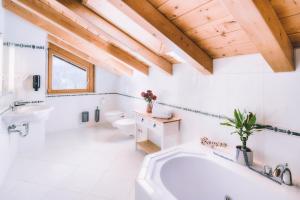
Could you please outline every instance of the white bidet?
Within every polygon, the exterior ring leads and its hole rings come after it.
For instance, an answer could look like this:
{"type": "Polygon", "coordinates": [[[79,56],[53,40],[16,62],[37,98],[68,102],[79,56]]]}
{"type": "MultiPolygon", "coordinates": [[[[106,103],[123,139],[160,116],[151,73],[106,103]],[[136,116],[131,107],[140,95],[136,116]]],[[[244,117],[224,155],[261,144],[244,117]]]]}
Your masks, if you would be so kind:
{"type": "Polygon", "coordinates": [[[134,134],[136,126],[136,123],[134,119],[127,118],[125,119],[120,119],[114,122],[113,121],[113,126],[119,129],[121,133],[129,136],[135,135],[134,134]]]}

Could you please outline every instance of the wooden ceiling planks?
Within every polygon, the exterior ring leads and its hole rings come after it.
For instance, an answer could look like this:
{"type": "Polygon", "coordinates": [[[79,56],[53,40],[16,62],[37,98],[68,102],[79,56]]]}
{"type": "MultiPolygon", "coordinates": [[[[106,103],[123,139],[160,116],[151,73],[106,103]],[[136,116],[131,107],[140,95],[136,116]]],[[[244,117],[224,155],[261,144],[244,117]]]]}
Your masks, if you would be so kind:
{"type": "Polygon", "coordinates": [[[157,8],[168,1],[169,0],[149,0],[150,3],[156,8],[157,8]]]}
{"type": "Polygon", "coordinates": [[[148,75],[149,71],[148,66],[125,51],[114,45],[109,43],[102,38],[99,34],[99,29],[87,21],[80,17],[63,5],[56,1],[52,0],[35,0],[37,1],[29,0],[19,0],[17,1],[29,7],[33,10],[37,12],[68,30],[77,35],[83,39],[98,47],[102,52],[103,56],[109,57],[114,59],[147,75],[148,75]]]}
{"type": "Polygon", "coordinates": [[[134,55],[135,54],[141,55],[145,59],[144,62],[149,63],[153,66],[154,65],[159,67],[165,72],[170,75],[172,74],[172,64],[164,58],[156,54],[140,43],[119,29],[115,26],[104,19],[93,11],[88,8],[79,2],[75,0],[57,0],[62,4],[84,19],[88,21],[96,27],[98,28],[98,35],[103,36],[104,39],[113,44],[121,48],[126,50],[130,53],[134,55]]]}
{"type": "Polygon", "coordinates": [[[168,1],[158,7],[158,10],[163,13],[164,13],[165,16],[171,20],[174,20],[175,18],[179,18],[179,17],[204,4],[210,1],[211,0],[190,0],[186,1],[180,0],[175,0],[171,1],[168,1]]]}
{"type": "Polygon", "coordinates": [[[258,52],[255,46],[252,42],[245,42],[247,43],[243,43],[232,45],[226,46],[218,48],[210,49],[209,52],[210,50],[209,54],[214,58],[218,58],[234,56],[241,55],[249,54],[253,54],[258,52]]]}
{"type": "Polygon", "coordinates": [[[269,0],[272,5],[280,20],[292,43],[294,47],[300,47],[300,0],[269,0]]]}
{"type": "Polygon", "coordinates": [[[254,45],[249,44],[249,39],[245,32],[222,4],[217,0],[194,0],[184,1],[180,0],[156,1],[150,0],[150,2],[156,5],[158,10],[167,17],[183,31],[212,57],[215,58],[253,53],[257,53],[257,50],[254,45]]]}
{"type": "Polygon", "coordinates": [[[300,14],[300,0],[270,0],[270,2],[277,14],[279,18],[287,17],[295,15],[300,14]]]}
{"type": "Polygon", "coordinates": [[[293,52],[293,48],[291,43],[279,19],[272,6],[268,0],[242,0],[244,1],[236,0],[222,0],[222,2],[247,33],[252,42],[268,63],[274,72],[281,72],[294,71],[295,69],[293,52]]]}
{"type": "Polygon", "coordinates": [[[220,4],[218,0],[213,0],[205,3],[176,18],[172,20],[174,24],[175,24],[182,29],[181,30],[185,31],[185,32],[197,27],[213,21],[218,19],[223,18],[229,15],[228,11],[220,4]]]}
{"type": "MultiPolygon", "coordinates": [[[[174,24],[198,46],[213,58],[217,58],[231,56],[255,53],[262,48],[254,40],[250,41],[249,32],[246,28],[240,25],[236,18],[233,17],[231,11],[223,5],[221,0],[148,0],[151,4],[171,22],[174,24]]],[[[252,0],[253,2],[268,1],[275,11],[278,19],[283,28],[281,32],[287,33],[289,39],[295,48],[300,46],[300,0],[252,0]]],[[[142,41],[133,34],[141,35],[140,31],[130,32],[124,31],[121,25],[109,20],[115,26],[122,30],[126,34],[141,43],[159,56],[166,58],[167,56],[163,54],[164,50],[164,41],[153,32],[149,32],[149,39],[146,41],[142,41]]],[[[103,6],[102,2],[110,1],[112,0],[82,0],[82,2],[96,2],[94,6],[90,6],[94,4],[86,4],[96,12],[101,8],[106,9],[106,13],[100,10],[105,15],[112,11],[103,6]]],[[[93,28],[87,24],[77,21],[80,25],[99,37],[103,37],[103,34],[99,34],[97,27],[93,28]]],[[[121,24],[128,23],[117,15],[116,15],[121,24]]],[[[115,57],[119,53],[125,52],[118,52],[114,49],[105,49],[108,51],[116,52],[115,57]]],[[[63,13],[72,20],[74,16],[63,13]]],[[[90,33],[88,40],[95,39],[90,33]]],[[[283,41],[282,49],[284,50],[286,46],[283,41]]],[[[79,0],[65,0],[68,1],[81,1],[79,0]]],[[[279,45],[280,47],[280,39],[277,39],[279,45]]],[[[26,0],[19,0],[24,3],[26,0]]],[[[111,27],[106,30],[113,30],[111,27]]],[[[38,0],[43,2],[48,0],[38,0]]],[[[271,52],[274,49],[269,48],[271,52]]],[[[288,71],[292,70],[291,66],[288,71]]],[[[274,71],[281,71],[281,69],[276,70],[274,71]]],[[[145,35],[141,38],[145,39],[145,35]]],[[[100,39],[105,40],[105,37],[100,39]]]]}
{"type": "Polygon", "coordinates": [[[183,52],[184,56],[191,60],[191,62],[196,63],[196,65],[192,65],[205,74],[211,74],[213,70],[213,66],[212,59],[197,45],[167,18],[163,15],[146,0],[141,1],[131,0],[109,0],[109,4],[121,11],[128,17],[129,17],[141,26],[156,35],[158,35],[166,41],[171,41],[174,49],[175,44],[183,52]]]}
{"type": "MultiPolygon", "coordinates": [[[[101,52],[99,49],[95,48],[89,44],[89,43],[84,40],[83,40],[72,33],[67,31],[63,28],[53,23],[46,18],[31,10],[29,8],[10,0],[3,0],[3,6],[10,11],[14,13],[28,21],[36,25],[45,30],[50,34],[54,35],[58,37],[65,42],[66,42],[74,48],[78,48],[82,50],[84,52],[89,52],[90,56],[95,57],[93,58],[98,58],[101,52]]],[[[109,71],[118,75],[120,75],[118,71],[119,65],[102,65],[98,67],[102,67],[109,71]]]]}
{"type": "Polygon", "coordinates": [[[197,45],[198,43],[202,48],[207,49],[207,50],[220,48],[232,45],[238,45],[238,44],[250,42],[248,35],[243,31],[239,29],[240,30],[229,32],[230,33],[225,33],[221,35],[214,37],[208,38],[203,40],[197,41],[197,45]]]}
{"type": "Polygon", "coordinates": [[[239,30],[241,29],[240,25],[234,20],[232,16],[227,16],[227,17],[212,21],[212,22],[204,24],[204,25],[197,27],[191,30],[186,32],[192,39],[197,40],[201,40],[225,34],[228,33],[239,30]]]}
{"type": "MultiPolygon", "coordinates": [[[[187,1],[177,0],[149,0],[158,10],[172,21],[194,41],[210,55],[214,58],[228,56],[241,55],[251,53],[258,53],[257,48],[248,41],[247,40],[246,32],[241,28],[239,24],[219,0],[191,0],[187,1]]],[[[283,27],[295,48],[300,46],[300,0],[269,0],[279,19],[283,27]]]]}
{"type": "Polygon", "coordinates": [[[287,33],[288,34],[294,34],[300,32],[300,14],[296,14],[298,15],[288,16],[290,17],[285,17],[280,19],[283,26],[287,33]]]}
{"type": "Polygon", "coordinates": [[[159,55],[162,55],[165,47],[164,46],[162,40],[154,34],[141,27],[136,23],[135,24],[135,20],[131,20],[130,17],[127,16],[117,9],[109,4],[109,1],[105,0],[82,0],[82,4],[89,8],[105,19],[124,32],[129,35],[137,41],[141,43],[151,50],[159,55]]]}

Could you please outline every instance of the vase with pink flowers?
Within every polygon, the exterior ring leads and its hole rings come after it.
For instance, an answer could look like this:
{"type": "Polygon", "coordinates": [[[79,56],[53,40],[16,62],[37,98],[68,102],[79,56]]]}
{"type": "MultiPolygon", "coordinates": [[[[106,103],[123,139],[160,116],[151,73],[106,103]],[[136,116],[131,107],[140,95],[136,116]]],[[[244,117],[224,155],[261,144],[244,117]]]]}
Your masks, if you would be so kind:
{"type": "Polygon", "coordinates": [[[142,92],[141,95],[147,103],[147,110],[146,108],[147,113],[152,113],[153,103],[157,98],[157,96],[153,94],[154,93],[150,90],[145,91],[147,92],[142,92]]]}

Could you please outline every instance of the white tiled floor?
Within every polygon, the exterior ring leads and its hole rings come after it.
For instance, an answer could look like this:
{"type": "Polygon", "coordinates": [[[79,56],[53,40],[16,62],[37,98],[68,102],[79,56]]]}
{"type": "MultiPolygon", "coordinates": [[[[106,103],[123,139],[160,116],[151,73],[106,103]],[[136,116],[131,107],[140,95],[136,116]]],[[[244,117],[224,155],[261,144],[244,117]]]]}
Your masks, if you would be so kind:
{"type": "Polygon", "coordinates": [[[47,135],[45,148],[40,152],[25,152],[19,155],[13,165],[10,171],[7,179],[0,191],[0,199],[3,200],[134,200],[134,180],[137,175],[145,154],[134,150],[134,139],[121,134],[117,130],[106,127],[95,127],[93,128],[84,128],[76,130],[53,133],[47,135]]]}

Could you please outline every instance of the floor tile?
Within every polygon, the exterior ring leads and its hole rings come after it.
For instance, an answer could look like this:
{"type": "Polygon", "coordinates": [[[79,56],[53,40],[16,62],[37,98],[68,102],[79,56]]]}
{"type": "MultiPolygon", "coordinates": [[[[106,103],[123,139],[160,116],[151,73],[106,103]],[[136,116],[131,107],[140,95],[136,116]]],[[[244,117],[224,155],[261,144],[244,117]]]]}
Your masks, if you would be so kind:
{"type": "Polygon", "coordinates": [[[106,126],[100,127],[84,128],[59,132],[47,133],[45,148],[39,152],[23,152],[18,155],[8,174],[7,179],[0,190],[0,199],[7,200],[134,200],[134,182],[145,154],[134,150],[134,138],[123,135],[117,130],[106,126]]]}

